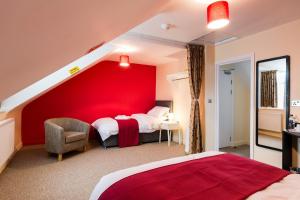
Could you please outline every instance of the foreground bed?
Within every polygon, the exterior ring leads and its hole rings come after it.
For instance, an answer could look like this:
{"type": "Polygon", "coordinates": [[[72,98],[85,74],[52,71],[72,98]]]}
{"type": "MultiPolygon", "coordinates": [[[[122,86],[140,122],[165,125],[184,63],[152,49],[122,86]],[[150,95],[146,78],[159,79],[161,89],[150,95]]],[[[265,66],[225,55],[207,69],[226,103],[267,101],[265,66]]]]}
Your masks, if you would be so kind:
{"type": "Polygon", "coordinates": [[[287,172],[277,168],[244,158],[218,152],[206,152],[203,153],[185,156],[151,163],[118,171],[104,176],[96,186],[91,195],[90,200],[106,200],[129,199],[133,200],[138,199],[183,199],[243,199],[258,200],[289,199],[293,200],[300,199],[300,175],[291,175],[287,172]],[[226,164],[220,165],[221,161],[226,164]]]}

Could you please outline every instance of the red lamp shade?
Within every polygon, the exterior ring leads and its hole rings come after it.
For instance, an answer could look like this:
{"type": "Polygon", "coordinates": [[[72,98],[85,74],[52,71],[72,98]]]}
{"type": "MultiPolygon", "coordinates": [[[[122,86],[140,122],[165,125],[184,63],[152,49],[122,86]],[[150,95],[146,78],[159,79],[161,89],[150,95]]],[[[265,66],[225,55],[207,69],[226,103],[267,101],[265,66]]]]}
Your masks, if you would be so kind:
{"type": "Polygon", "coordinates": [[[128,55],[121,55],[120,57],[120,61],[119,65],[123,67],[127,67],[130,66],[129,57],[128,55]]]}
{"type": "Polygon", "coordinates": [[[229,6],[227,1],[218,1],[211,4],[207,7],[207,25],[209,29],[216,29],[221,28],[229,24],[229,6]]]}

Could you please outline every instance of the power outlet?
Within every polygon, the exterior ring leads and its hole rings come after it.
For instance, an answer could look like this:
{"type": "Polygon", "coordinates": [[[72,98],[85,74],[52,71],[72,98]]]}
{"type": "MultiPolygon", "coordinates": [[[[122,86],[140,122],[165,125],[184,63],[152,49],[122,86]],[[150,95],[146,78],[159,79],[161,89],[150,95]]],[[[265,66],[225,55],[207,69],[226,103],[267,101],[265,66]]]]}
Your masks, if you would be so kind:
{"type": "Polygon", "coordinates": [[[300,100],[292,100],[291,102],[291,106],[294,107],[300,107],[300,100]]]}

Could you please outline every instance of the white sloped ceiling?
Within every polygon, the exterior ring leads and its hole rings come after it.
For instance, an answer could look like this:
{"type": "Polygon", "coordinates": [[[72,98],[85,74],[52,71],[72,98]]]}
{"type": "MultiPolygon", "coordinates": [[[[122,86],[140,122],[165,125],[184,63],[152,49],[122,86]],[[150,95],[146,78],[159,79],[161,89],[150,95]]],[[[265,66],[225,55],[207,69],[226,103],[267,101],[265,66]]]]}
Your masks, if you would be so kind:
{"type": "Polygon", "coordinates": [[[0,102],[17,92],[68,64],[84,55],[91,48],[103,42],[107,42],[137,25],[161,11],[167,4],[170,0],[72,0],[28,0],[24,1],[18,0],[1,0],[0,13],[1,34],[0,41],[1,46],[0,51],[0,102]]]}

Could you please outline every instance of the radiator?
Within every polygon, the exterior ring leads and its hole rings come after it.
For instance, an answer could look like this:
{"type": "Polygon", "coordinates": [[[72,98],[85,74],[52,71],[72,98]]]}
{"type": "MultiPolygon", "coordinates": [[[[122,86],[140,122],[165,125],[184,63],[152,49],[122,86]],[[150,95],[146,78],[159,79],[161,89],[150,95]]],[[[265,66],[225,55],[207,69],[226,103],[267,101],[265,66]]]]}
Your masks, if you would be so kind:
{"type": "Polygon", "coordinates": [[[269,130],[270,131],[281,132],[283,128],[282,121],[282,110],[274,110],[260,109],[259,111],[259,115],[258,117],[259,121],[258,125],[259,129],[269,130]]]}
{"type": "Polygon", "coordinates": [[[10,157],[13,155],[15,147],[14,141],[15,129],[15,120],[12,118],[1,121],[0,122],[0,173],[7,163],[10,157]]]}

